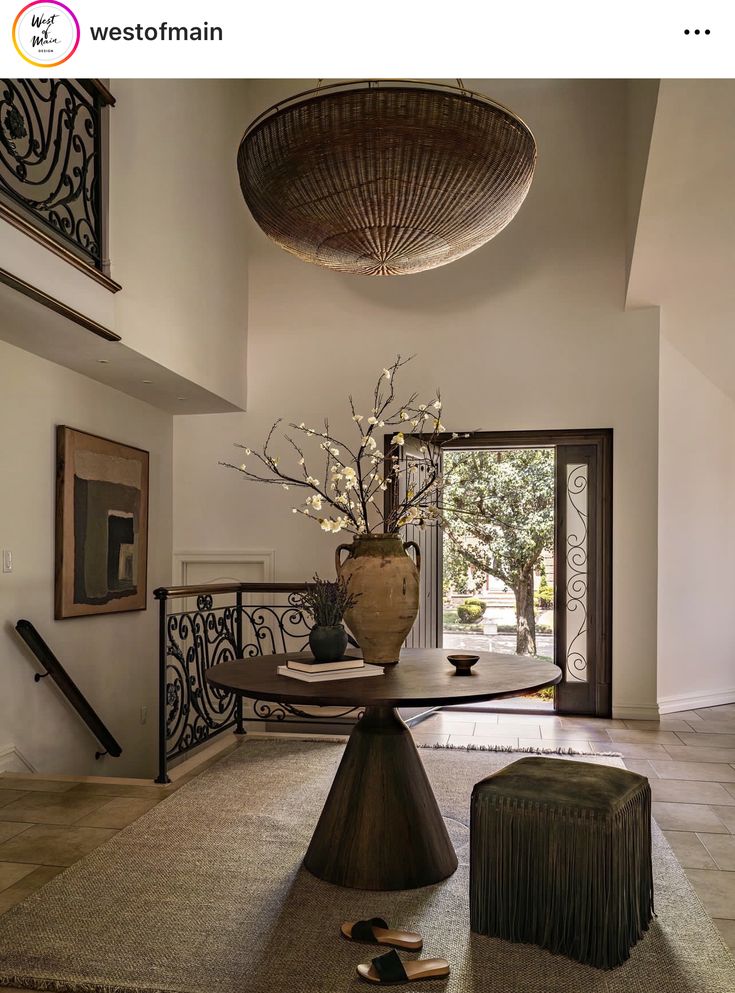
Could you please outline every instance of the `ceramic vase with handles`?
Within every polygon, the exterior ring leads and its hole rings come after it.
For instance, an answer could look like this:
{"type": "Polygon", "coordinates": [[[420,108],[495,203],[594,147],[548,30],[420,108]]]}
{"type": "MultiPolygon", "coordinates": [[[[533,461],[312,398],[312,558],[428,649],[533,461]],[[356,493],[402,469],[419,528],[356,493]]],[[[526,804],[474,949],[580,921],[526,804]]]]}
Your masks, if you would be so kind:
{"type": "Polygon", "coordinates": [[[359,595],[355,606],[345,613],[345,621],[356,638],[366,663],[388,665],[398,663],[401,648],[418,614],[419,596],[420,549],[414,541],[404,543],[398,534],[357,535],[350,545],[340,545],[336,551],[336,566],[338,575],[346,581],[350,592],[359,595]],[[415,563],[406,552],[412,547],[417,555],[415,563]],[[341,558],[343,550],[349,552],[345,558],[341,558]]]}

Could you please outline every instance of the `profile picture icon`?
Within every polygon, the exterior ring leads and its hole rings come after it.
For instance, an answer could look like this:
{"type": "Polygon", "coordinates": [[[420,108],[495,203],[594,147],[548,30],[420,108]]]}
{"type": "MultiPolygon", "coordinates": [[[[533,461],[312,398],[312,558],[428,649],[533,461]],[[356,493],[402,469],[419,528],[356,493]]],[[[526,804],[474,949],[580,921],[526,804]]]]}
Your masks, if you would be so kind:
{"type": "Polygon", "coordinates": [[[15,19],[12,30],[13,42],[18,53],[25,61],[35,66],[44,67],[58,66],[66,61],[74,54],[80,39],[80,30],[79,23],[73,11],[59,0],[34,0],[20,10],[15,19]]]}

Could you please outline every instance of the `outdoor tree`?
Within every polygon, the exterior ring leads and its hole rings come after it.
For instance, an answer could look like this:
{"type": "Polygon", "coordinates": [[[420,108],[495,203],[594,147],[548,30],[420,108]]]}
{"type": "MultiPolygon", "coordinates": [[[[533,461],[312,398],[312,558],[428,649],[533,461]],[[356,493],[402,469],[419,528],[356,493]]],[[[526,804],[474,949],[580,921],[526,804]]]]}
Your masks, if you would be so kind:
{"type": "Polygon", "coordinates": [[[551,449],[518,449],[505,451],[474,451],[444,452],[444,495],[445,570],[452,576],[467,576],[468,566],[476,573],[496,577],[512,590],[515,597],[517,625],[517,654],[536,654],[536,639],[534,605],[534,570],[542,554],[553,543],[554,489],[554,455],[551,449]]]}

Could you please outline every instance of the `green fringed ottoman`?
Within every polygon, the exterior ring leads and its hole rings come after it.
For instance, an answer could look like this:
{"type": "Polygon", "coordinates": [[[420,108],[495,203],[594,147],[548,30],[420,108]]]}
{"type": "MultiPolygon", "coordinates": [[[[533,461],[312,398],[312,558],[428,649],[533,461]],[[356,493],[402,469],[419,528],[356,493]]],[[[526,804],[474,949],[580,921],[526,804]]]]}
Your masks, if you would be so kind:
{"type": "Polygon", "coordinates": [[[518,942],[533,943],[586,964],[607,969],[623,964],[654,916],[651,853],[650,790],[647,778],[620,768],[541,757],[527,757],[513,763],[475,785],[472,796],[470,878],[471,927],[474,932],[518,942]]]}

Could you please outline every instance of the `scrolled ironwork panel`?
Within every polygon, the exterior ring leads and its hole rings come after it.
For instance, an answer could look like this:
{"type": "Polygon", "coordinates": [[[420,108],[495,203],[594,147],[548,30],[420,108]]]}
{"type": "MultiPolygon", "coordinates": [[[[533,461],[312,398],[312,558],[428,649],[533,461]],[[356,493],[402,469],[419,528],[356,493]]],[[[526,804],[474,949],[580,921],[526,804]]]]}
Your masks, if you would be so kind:
{"type": "Polygon", "coordinates": [[[0,192],[98,268],[102,267],[101,168],[101,106],[99,100],[89,94],[78,82],[68,79],[2,79],[0,95],[0,192]]]}
{"type": "MultiPolygon", "coordinates": [[[[237,720],[235,694],[213,688],[206,680],[205,673],[211,666],[237,658],[249,659],[277,653],[300,652],[307,648],[310,626],[307,617],[300,608],[298,594],[291,593],[285,603],[215,606],[213,597],[207,593],[197,596],[195,609],[166,614],[165,627],[166,686],[165,699],[166,759],[175,758],[235,725],[237,720]]],[[[302,709],[286,704],[256,700],[249,705],[247,719],[252,720],[286,722],[297,720],[341,720],[355,715],[357,709],[319,708],[302,709]]]]}
{"type": "Polygon", "coordinates": [[[588,682],[588,559],[589,525],[588,502],[588,464],[569,464],[567,468],[567,497],[566,560],[566,680],[588,682]]]}

